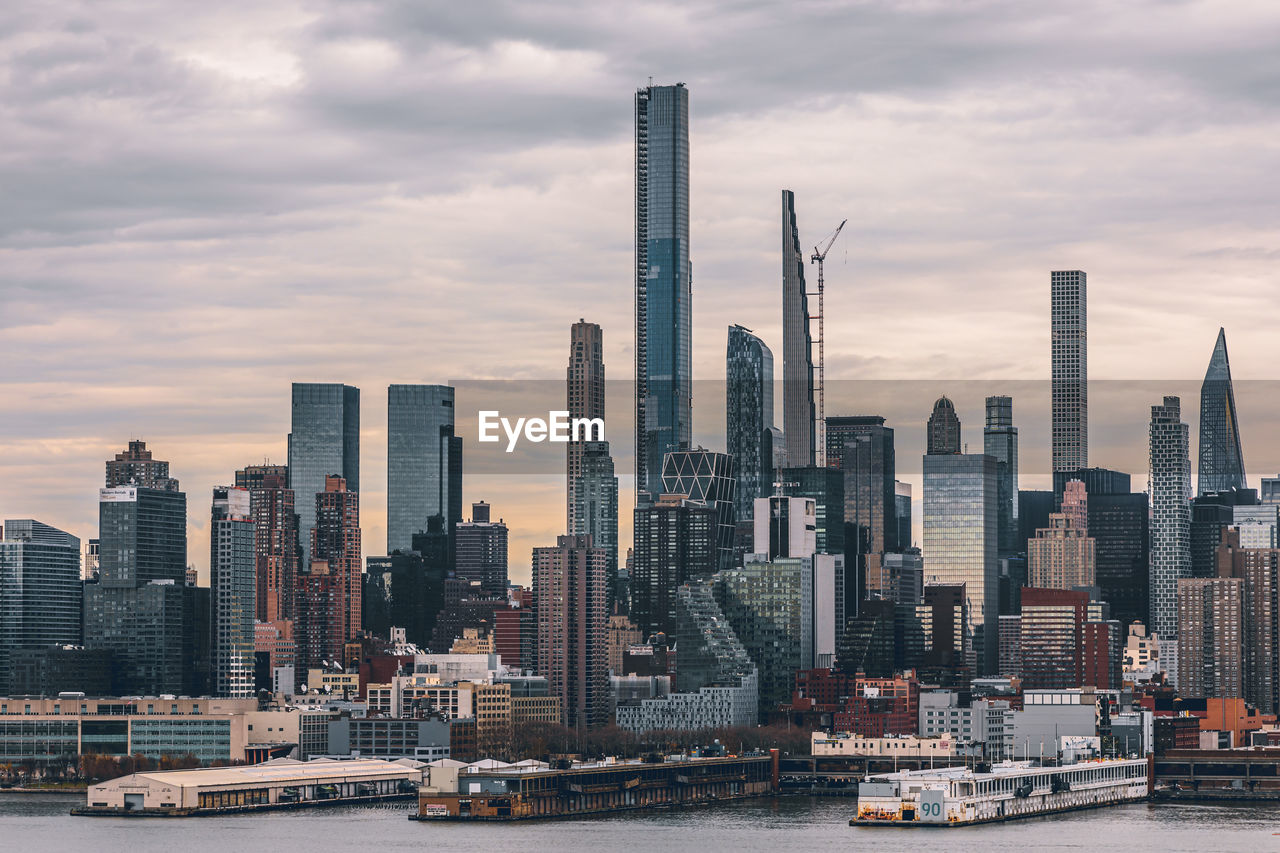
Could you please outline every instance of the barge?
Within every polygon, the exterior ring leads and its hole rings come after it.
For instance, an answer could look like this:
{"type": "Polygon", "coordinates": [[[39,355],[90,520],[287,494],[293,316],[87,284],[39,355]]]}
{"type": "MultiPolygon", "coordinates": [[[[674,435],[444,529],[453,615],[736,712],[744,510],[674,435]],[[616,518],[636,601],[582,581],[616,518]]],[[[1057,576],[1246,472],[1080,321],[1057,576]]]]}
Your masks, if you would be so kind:
{"type": "Polygon", "coordinates": [[[771,795],[777,788],[777,751],[770,755],[710,758],[670,757],[658,761],[608,760],[556,768],[534,761],[513,765],[491,762],[457,768],[452,773],[440,774],[433,771],[419,793],[419,808],[412,820],[501,821],[579,816],[589,814],[666,807],[771,795]]]}
{"type": "Polygon", "coordinates": [[[1148,759],[1107,759],[1060,766],[1041,766],[1033,761],[1005,762],[980,770],[964,767],[917,770],[873,776],[859,785],[857,812],[850,824],[856,826],[899,826],[952,827],[1015,819],[1145,800],[1150,793],[1151,765],[1148,759]]]}

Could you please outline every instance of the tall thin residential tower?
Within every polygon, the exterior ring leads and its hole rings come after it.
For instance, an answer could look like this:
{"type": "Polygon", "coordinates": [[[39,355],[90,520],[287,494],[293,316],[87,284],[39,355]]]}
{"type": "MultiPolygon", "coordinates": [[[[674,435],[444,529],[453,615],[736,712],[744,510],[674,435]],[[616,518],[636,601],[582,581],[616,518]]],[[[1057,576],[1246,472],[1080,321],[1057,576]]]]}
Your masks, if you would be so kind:
{"type": "Polygon", "coordinates": [[[689,244],[689,182],[688,91],[681,82],[673,86],[650,86],[636,91],[636,453],[637,492],[655,492],[660,489],[663,459],[667,452],[688,447],[691,440],[691,266],[689,244]]]}
{"type": "Polygon", "coordinates": [[[1202,386],[1200,398],[1200,429],[1198,467],[1198,494],[1246,488],[1246,479],[1224,328],[1220,328],[1208,368],[1202,386]]]}
{"type": "Polygon", "coordinates": [[[782,190],[783,308],[783,428],[790,467],[808,467],[814,464],[815,437],[814,372],[808,307],[804,274],[804,259],[799,240],[793,191],[782,190]]]}
{"type": "Polygon", "coordinates": [[[1151,516],[1150,539],[1151,558],[1150,581],[1150,625],[1162,642],[1173,642],[1178,636],[1177,592],[1179,580],[1191,577],[1190,529],[1191,525],[1191,473],[1188,445],[1189,426],[1181,420],[1179,397],[1165,396],[1162,405],[1153,406],[1150,427],[1150,470],[1151,516]]]}
{"type": "Polygon", "coordinates": [[[1008,396],[988,396],[986,400],[986,421],[984,431],[984,453],[997,459],[999,538],[999,550],[1002,555],[1012,554],[1026,547],[1026,543],[1018,543],[1017,495],[1018,491],[1018,429],[1013,425],[1012,398],[1008,396]]]}
{"type": "Polygon", "coordinates": [[[1051,271],[1051,358],[1052,471],[1072,471],[1088,467],[1087,320],[1087,283],[1085,271],[1051,271]]]}
{"type": "MultiPolygon", "coordinates": [[[[599,325],[581,319],[571,327],[570,355],[567,370],[567,410],[571,419],[605,419],[605,379],[602,331],[599,325]]],[[[576,519],[579,509],[576,498],[577,482],[582,474],[582,457],[589,435],[567,444],[567,463],[566,531],[571,534],[578,532],[576,519]]]]}

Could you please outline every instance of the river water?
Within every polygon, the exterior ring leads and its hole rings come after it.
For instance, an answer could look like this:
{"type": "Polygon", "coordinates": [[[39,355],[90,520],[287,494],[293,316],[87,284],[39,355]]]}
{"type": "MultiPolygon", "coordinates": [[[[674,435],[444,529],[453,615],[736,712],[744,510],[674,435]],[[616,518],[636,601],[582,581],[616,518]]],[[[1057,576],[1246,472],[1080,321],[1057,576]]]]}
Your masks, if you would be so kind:
{"type": "Polygon", "coordinates": [[[1001,824],[951,829],[854,828],[847,825],[854,800],[831,798],[780,798],[566,820],[496,824],[445,824],[408,821],[408,803],[182,819],[70,817],[67,810],[83,801],[83,794],[0,794],[0,851],[127,851],[131,853],[211,853],[215,851],[284,851],[313,852],[465,851],[469,853],[591,853],[616,850],[686,853],[780,853],[784,851],[871,850],[983,851],[1070,850],[1183,851],[1195,853],[1280,850],[1280,804],[1136,804],[1001,824]]]}

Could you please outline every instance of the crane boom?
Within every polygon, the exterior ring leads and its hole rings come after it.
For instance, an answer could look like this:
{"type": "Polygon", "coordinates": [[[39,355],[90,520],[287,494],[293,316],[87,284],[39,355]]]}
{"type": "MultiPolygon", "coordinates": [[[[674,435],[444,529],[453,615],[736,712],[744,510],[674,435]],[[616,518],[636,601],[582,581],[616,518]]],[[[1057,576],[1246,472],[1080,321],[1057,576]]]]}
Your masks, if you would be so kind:
{"type": "Polygon", "coordinates": [[[816,316],[818,323],[818,356],[816,389],[817,393],[817,408],[814,434],[816,447],[814,453],[818,467],[826,467],[825,438],[825,363],[824,304],[824,262],[827,254],[847,222],[845,218],[821,247],[815,246],[810,262],[818,265],[818,312],[816,316]]]}

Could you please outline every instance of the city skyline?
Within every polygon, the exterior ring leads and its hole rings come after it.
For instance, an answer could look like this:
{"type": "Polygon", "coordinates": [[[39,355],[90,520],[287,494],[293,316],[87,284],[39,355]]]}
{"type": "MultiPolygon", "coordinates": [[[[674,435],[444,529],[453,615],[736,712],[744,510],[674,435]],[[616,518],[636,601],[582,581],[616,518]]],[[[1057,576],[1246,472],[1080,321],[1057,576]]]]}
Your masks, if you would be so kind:
{"type": "MultiPolygon", "coordinates": [[[[692,360],[694,379],[720,380],[723,328],[741,322],[781,352],[776,238],[778,188],[793,187],[803,201],[800,242],[805,251],[845,215],[851,223],[827,266],[827,385],[846,379],[951,376],[1022,380],[1047,376],[1045,271],[1089,270],[1092,379],[1199,376],[1212,331],[1224,324],[1231,332],[1237,383],[1264,377],[1272,347],[1265,317],[1269,199],[1251,176],[1268,170],[1270,109],[1246,119],[1251,90],[1227,76],[1202,80],[1178,66],[1194,51],[1176,38],[1162,51],[1121,51],[1124,34],[1196,34],[1195,56],[1230,54],[1235,68],[1260,58],[1280,25],[1273,14],[1210,24],[1181,9],[1151,16],[1125,9],[1106,16],[1120,34],[1072,60],[1131,110],[1120,118],[1067,78],[1011,87],[993,69],[1027,68],[1032,47],[1062,48],[1010,25],[986,32],[987,63],[956,59],[935,76],[880,50],[881,69],[857,80],[827,75],[817,50],[791,83],[822,79],[799,110],[788,87],[727,81],[722,68],[744,63],[758,23],[732,14],[719,26],[726,45],[716,65],[625,50],[601,22],[585,22],[556,41],[517,14],[508,29],[467,48],[475,56],[547,58],[548,69],[596,68],[574,85],[556,84],[551,105],[517,142],[484,130],[476,113],[446,117],[489,143],[466,153],[452,148],[429,122],[415,127],[459,168],[438,184],[426,159],[394,149],[375,166],[343,165],[347,191],[315,194],[315,175],[345,161],[320,153],[266,188],[235,143],[231,157],[194,143],[182,122],[145,100],[136,119],[149,138],[101,132],[107,164],[172,165],[179,193],[150,185],[154,203],[104,204],[132,185],[110,183],[87,156],[57,167],[100,195],[68,195],[33,136],[37,107],[16,96],[15,161],[41,206],[9,216],[1,245],[14,274],[1,295],[0,355],[25,369],[4,391],[24,403],[0,424],[1,478],[21,495],[0,514],[36,518],[87,540],[95,528],[95,487],[102,457],[138,436],[171,461],[192,495],[204,495],[246,464],[284,458],[291,381],[342,382],[362,389],[362,512],[367,543],[385,542],[385,425],[379,401],[387,384],[493,377],[555,378],[563,368],[563,331],[577,316],[589,316],[606,331],[605,363],[632,364],[633,307],[623,293],[632,266],[633,107],[629,95],[652,72],[658,85],[683,81],[690,90],[692,250],[696,276],[692,360]],[[566,248],[527,213],[539,196],[571,231],[575,270],[566,281],[559,259],[566,248]],[[1238,292],[1228,317],[1191,310],[1206,282],[1238,292]],[[1089,192],[1042,163],[1044,156],[1106,176],[1089,192]],[[1206,201],[1195,164],[1206,156],[1233,161],[1206,201]],[[915,164],[946,121],[952,147],[923,174],[915,164]],[[556,298],[519,299],[520,291],[545,283],[541,263],[556,271],[556,298]],[[622,58],[592,67],[592,36],[622,58]],[[1063,139],[1056,118],[1078,121],[1085,133],[1063,139]],[[366,264],[364,245],[386,247],[386,261],[366,264]],[[343,335],[319,337],[337,310],[343,335]],[[1030,203],[1017,192],[1026,183],[1046,194],[1030,203]],[[554,142],[574,152],[571,165],[547,147],[554,142]],[[1099,126],[1110,129],[1105,142],[1086,138],[1099,126]],[[974,175],[997,175],[974,194],[974,175]],[[1070,216],[1049,201],[1071,197],[1070,216]],[[391,173],[409,182],[388,190],[391,173]]],[[[379,17],[360,23],[364,52],[331,35],[293,32],[283,18],[261,10],[235,25],[198,16],[123,33],[120,21],[72,31],[37,16],[22,29],[111,73],[143,60],[94,51],[95,29],[155,50],[153,67],[184,69],[138,84],[151,96],[185,85],[206,130],[240,128],[237,109],[283,107],[279,127],[252,129],[252,143],[277,143],[314,120],[350,151],[385,150],[397,127],[359,131],[323,93],[335,83],[321,58],[354,72],[350,86],[377,86],[413,56],[431,54],[379,17]],[[299,106],[326,105],[325,119],[307,119],[299,106]],[[238,25],[257,31],[242,46],[238,25]]],[[[524,578],[531,549],[564,532],[546,507],[563,502],[563,483],[469,481],[463,504],[508,491],[514,577],[524,578]]],[[[958,44],[984,18],[965,11],[956,36],[918,27],[937,18],[874,9],[843,13],[847,25],[914,33],[931,45],[958,44]]],[[[1241,401],[1242,426],[1256,474],[1275,473],[1258,438],[1266,414],[1241,401]]],[[[467,85],[482,108],[513,104],[501,67],[467,85]]],[[[722,450],[715,407],[697,404],[693,442],[722,450]]],[[[53,60],[7,47],[2,60],[12,67],[70,73],[53,60]]],[[[206,572],[208,523],[192,512],[189,560],[206,572]]],[[[808,12],[782,23],[782,36],[821,35],[808,12]]],[[[66,79],[106,108],[124,96],[66,79]]],[[[1016,403],[1025,445],[1040,413],[1016,403]]],[[[549,70],[529,75],[515,88],[549,86],[549,70]]],[[[619,516],[629,520],[631,483],[623,482],[619,516]]],[[[888,414],[830,404],[828,414],[888,414]]],[[[1101,20],[1096,10],[1070,12],[1082,22],[1101,20]]],[[[431,93],[447,81],[405,83],[431,93]]],[[[613,431],[614,453],[625,452],[626,435],[613,431]]],[[[279,166],[280,147],[259,146],[279,166]]]]}

